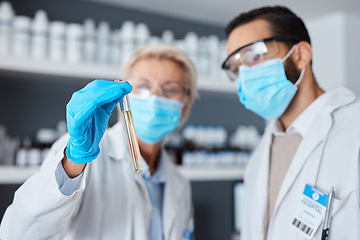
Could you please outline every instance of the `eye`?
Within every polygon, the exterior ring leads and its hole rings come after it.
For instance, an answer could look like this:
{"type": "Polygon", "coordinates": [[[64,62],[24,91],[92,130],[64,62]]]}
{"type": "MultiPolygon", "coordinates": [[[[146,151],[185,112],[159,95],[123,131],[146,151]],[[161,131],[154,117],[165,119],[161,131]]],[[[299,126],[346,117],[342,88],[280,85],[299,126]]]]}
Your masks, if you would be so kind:
{"type": "Polygon", "coordinates": [[[263,55],[258,54],[255,54],[253,57],[253,61],[255,61],[255,62],[260,60],[262,56],[263,55]]]}
{"type": "Polygon", "coordinates": [[[149,82],[145,81],[137,80],[139,81],[134,81],[132,82],[133,92],[136,93],[140,93],[149,92],[151,88],[149,82]]]}
{"type": "Polygon", "coordinates": [[[164,90],[167,94],[174,95],[176,95],[180,93],[180,90],[178,88],[170,87],[165,87],[164,90]]]}
{"type": "Polygon", "coordinates": [[[162,86],[162,89],[165,95],[172,97],[176,97],[182,94],[184,94],[184,88],[179,83],[175,82],[168,82],[162,86]]]}
{"type": "Polygon", "coordinates": [[[151,83],[148,81],[144,80],[140,79],[142,80],[138,80],[136,83],[135,81],[133,86],[138,89],[140,90],[147,89],[151,89],[151,83]]]}
{"type": "Polygon", "coordinates": [[[148,85],[144,83],[145,84],[141,84],[137,86],[139,89],[149,89],[149,86],[148,85]]]}
{"type": "Polygon", "coordinates": [[[234,68],[232,72],[237,76],[239,75],[239,68],[235,68],[235,70],[234,68]]]}

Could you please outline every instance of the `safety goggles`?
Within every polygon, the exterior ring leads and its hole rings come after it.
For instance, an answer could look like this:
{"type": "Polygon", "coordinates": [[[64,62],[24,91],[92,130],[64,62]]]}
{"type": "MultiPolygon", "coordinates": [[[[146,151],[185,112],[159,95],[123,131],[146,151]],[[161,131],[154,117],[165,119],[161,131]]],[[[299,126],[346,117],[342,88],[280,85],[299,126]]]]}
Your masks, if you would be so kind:
{"type": "Polygon", "coordinates": [[[132,92],[137,94],[145,98],[155,94],[156,90],[159,95],[166,98],[184,102],[190,94],[190,90],[187,85],[180,82],[174,81],[168,81],[159,85],[157,80],[150,78],[145,77],[141,78],[131,78],[127,80],[132,86],[132,92]]]}
{"type": "Polygon", "coordinates": [[[277,36],[256,41],[241,47],[232,52],[222,64],[221,68],[225,70],[231,81],[236,80],[239,76],[239,69],[240,65],[252,66],[258,64],[262,62],[276,57],[279,52],[279,47],[277,43],[279,41],[290,41],[295,43],[299,42],[298,38],[290,36],[277,36]]]}

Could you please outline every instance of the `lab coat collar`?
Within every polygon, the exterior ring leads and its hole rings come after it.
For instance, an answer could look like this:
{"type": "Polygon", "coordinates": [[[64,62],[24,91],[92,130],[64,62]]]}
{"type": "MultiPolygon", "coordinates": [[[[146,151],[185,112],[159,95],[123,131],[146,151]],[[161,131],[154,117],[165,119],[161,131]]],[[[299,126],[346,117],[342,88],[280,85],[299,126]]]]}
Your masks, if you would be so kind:
{"type": "MultiPolygon", "coordinates": [[[[126,160],[130,158],[129,153],[127,146],[125,132],[122,124],[119,120],[119,122],[115,124],[112,128],[108,129],[108,134],[110,139],[109,144],[110,144],[109,153],[110,158],[117,161],[122,160],[126,160]]],[[[158,168],[154,175],[151,177],[152,181],[160,183],[165,183],[167,179],[166,162],[166,156],[165,152],[163,148],[161,148],[160,159],[158,168]]],[[[143,167],[143,171],[140,175],[146,175],[143,177],[150,177],[149,166],[141,155],[141,159],[143,167]]]]}
{"type": "MultiPolygon", "coordinates": [[[[177,207],[179,206],[178,202],[182,200],[182,196],[184,191],[184,180],[177,170],[175,165],[171,162],[170,157],[163,149],[162,153],[163,157],[163,168],[167,175],[172,177],[167,178],[165,183],[163,205],[163,219],[164,239],[170,239],[171,231],[179,213],[184,210],[177,207]]],[[[144,180],[141,173],[139,174],[135,174],[129,170],[129,173],[141,189],[143,196],[149,204],[147,204],[147,211],[150,215],[151,209],[150,199],[146,188],[144,180]]],[[[148,218],[148,214],[145,216],[148,218]]]]}
{"type": "Polygon", "coordinates": [[[177,215],[184,211],[183,209],[179,209],[180,204],[177,203],[183,200],[183,196],[185,187],[184,183],[185,179],[180,174],[176,168],[175,164],[170,160],[170,156],[164,150],[164,159],[166,159],[166,170],[169,177],[165,185],[164,197],[163,212],[164,239],[170,239],[170,232],[177,218],[177,215]]]}
{"type": "Polygon", "coordinates": [[[142,174],[144,178],[151,179],[152,182],[157,183],[165,183],[167,179],[166,168],[166,164],[165,162],[163,149],[161,149],[159,161],[157,170],[156,171],[153,176],[151,176],[148,164],[147,163],[143,158],[141,155],[141,159],[143,168],[142,174]]]}
{"type": "MultiPolygon", "coordinates": [[[[324,141],[328,134],[331,128],[333,123],[333,119],[332,115],[334,111],[341,107],[351,103],[355,101],[356,95],[347,89],[342,87],[335,90],[327,92],[326,101],[322,109],[318,113],[313,121],[299,146],[297,151],[291,163],[288,171],[285,177],[279,192],[272,217],[276,217],[277,210],[280,204],[286,195],[286,194],[299,174],[301,170],[309,156],[315,149],[318,146],[324,141]]],[[[271,145],[269,144],[269,150],[271,145]]],[[[314,180],[316,177],[314,175],[314,180]]],[[[319,158],[321,157],[319,154],[319,158]]]]}
{"type": "Polygon", "coordinates": [[[108,145],[109,145],[108,153],[110,158],[115,161],[128,161],[128,164],[124,164],[128,168],[125,173],[128,174],[129,179],[133,179],[138,186],[140,190],[143,199],[146,199],[146,205],[144,211],[146,219],[149,219],[150,215],[151,208],[151,204],[149,196],[145,183],[141,174],[135,174],[131,167],[129,151],[127,145],[125,133],[123,123],[119,120],[114,126],[107,130],[107,132],[109,139],[108,145]]]}
{"type": "Polygon", "coordinates": [[[285,135],[298,133],[303,137],[305,136],[313,121],[316,116],[316,114],[320,111],[324,104],[325,104],[328,93],[324,93],[312,102],[295,120],[285,131],[279,119],[277,120],[276,121],[275,128],[273,134],[276,136],[283,136],[285,135]]]}

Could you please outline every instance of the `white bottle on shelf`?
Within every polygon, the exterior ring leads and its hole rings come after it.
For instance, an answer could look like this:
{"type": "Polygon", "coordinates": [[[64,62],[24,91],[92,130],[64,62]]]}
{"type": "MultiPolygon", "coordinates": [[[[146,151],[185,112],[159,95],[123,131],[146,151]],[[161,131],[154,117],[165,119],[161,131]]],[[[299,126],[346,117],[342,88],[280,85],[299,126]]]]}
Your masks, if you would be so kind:
{"type": "Polygon", "coordinates": [[[31,32],[31,47],[30,51],[31,53],[31,57],[35,59],[44,59],[47,57],[48,33],[48,19],[45,11],[41,10],[38,10],[35,14],[34,20],[32,21],[31,32]]]}
{"type": "Polygon", "coordinates": [[[35,166],[40,165],[42,160],[41,157],[41,153],[40,149],[36,148],[32,148],[30,149],[29,149],[27,154],[28,160],[27,164],[30,166],[35,166]]]}
{"type": "Polygon", "coordinates": [[[138,23],[135,28],[135,44],[136,44],[135,48],[141,47],[142,46],[148,43],[150,36],[150,32],[146,24],[142,23],[138,23]]]}
{"type": "Polygon", "coordinates": [[[29,17],[21,16],[16,16],[14,19],[13,25],[12,38],[12,54],[16,57],[21,57],[23,58],[29,56],[30,40],[30,32],[31,20],[29,17]]]}
{"type": "Polygon", "coordinates": [[[217,80],[218,74],[220,68],[219,53],[219,39],[217,36],[213,35],[212,35],[208,37],[208,43],[207,43],[209,55],[209,79],[217,80]]]}
{"type": "Polygon", "coordinates": [[[72,23],[67,25],[66,40],[66,61],[69,63],[80,63],[82,60],[82,46],[83,28],[81,24],[78,24],[72,23]]]}
{"type": "Polygon", "coordinates": [[[6,55],[10,53],[11,39],[11,33],[14,15],[14,12],[11,5],[8,1],[4,1],[0,3],[0,54],[2,55],[6,55]]]}
{"type": "Polygon", "coordinates": [[[197,61],[199,77],[199,80],[208,81],[209,79],[209,54],[207,44],[207,38],[205,37],[201,37],[199,40],[197,55],[197,61]]]}
{"type": "MultiPolygon", "coordinates": [[[[221,40],[219,46],[218,63],[218,65],[219,67],[226,58],[227,57],[226,48],[227,43],[225,39],[223,40],[221,40]]],[[[228,84],[229,80],[227,74],[221,68],[217,67],[218,71],[217,78],[219,79],[216,81],[222,82],[220,81],[227,82],[228,84]]]]}
{"type": "Polygon", "coordinates": [[[114,30],[111,34],[111,48],[110,53],[111,51],[110,58],[111,64],[117,67],[120,67],[121,61],[121,55],[120,34],[120,30],[114,30]]]}
{"type": "Polygon", "coordinates": [[[185,41],[181,39],[177,40],[174,40],[174,43],[175,47],[176,47],[181,50],[181,51],[186,52],[186,50],[185,41]]]}
{"type": "Polygon", "coordinates": [[[186,140],[184,141],[195,142],[196,139],[195,139],[197,135],[196,128],[194,125],[188,124],[190,125],[187,125],[184,129],[182,133],[183,137],[186,140]]]}
{"type": "Polygon", "coordinates": [[[122,24],[121,31],[121,59],[122,57],[121,63],[122,63],[126,62],[134,50],[135,46],[134,42],[135,26],[133,22],[131,21],[126,21],[122,24]]]}
{"type": "Polygon", "coordinates": [[[105,65],[109,63],[110,45],[110,28],[108,23],[104,21],[103,21],[99,23],[99,24],[97,32],[97,62],[100,64],[105,65]]]}
{"type": "Polygon", "coordinates": [[[184,168],[188,168],[192,167],[192,162],[191,155],[192,153],[188,151],[184,151],[182,155],[182,165],[184,168]]]}
{"type": "Polygon", "coordinates": [[[36,133],[36,137],[35,139],[38,144],[45,145],[50,145],[54,143],[56,141],[57,137],[57,133],[55,129],[47,128],[39,128],[36,133]]]}
{"type": "Polygon", "coordinates": [[[55,21],[50,23],[49,32],[49,57],[51,61],[63,61],[65,57],[65,42],[66,24],[63,22],[57,21],[55,21]]]}
{"type": "Polygon", "coordinates": [[[84,23],[84,35],[83,56],[84,62],[89,63],[93,63],[95,60],[96,43],[95,36],[96,31],[95,24],[94,20],[90,19],[86,19],[84,23]]]}
{"type": "Polygon", "coordinates": [[[165,44],[169,45],[173,45],[174,43],[174,36],[173,32],[169,30],[165,30],[162,34],[162,42],[165,44]]]}
{"type": "Polygon", "coordinates": [[[16,158],[15,162],[17,166],[23,167],[27,165],[28,165],[29,160],[29,156],[28,154],[30,149],[32,145],[32,142],[30,138],[26,137],[25,137],[22,142],[22,146],[16,151],[16,158]]]}
{"type": "Polygon", "coordinates": [[[149,39],[148,44],[151,45],[156,45],[161,43],[161,38],[156,36],[151,36],[149,39]]]}
{"type": "MultiPolygon", "coordinates": [[[[195,32],[190,32],[188,33],[187,33],[184,39],[185,49],[185,51],[191,60],[197,65],[197,59],[198,41],[198,37],[195,32]]],[[[197,68],[198,70],[198,66],[196,66],[197,68]]]]}
{"type": "Polygon", "coordinates": [[[22,167],[26,166],[28,161],[28,150],[24,148],[21,148],[16,151],[16,160],[15,162],[17,166],[22,167]]]}
{"type": "Polygon", "coordinates": [[[5,163],[6,165],[10,165],[14,164],[14,159],[17,148],[18,150],[20,146],[20,139],[18,138],[13,138],[7,137],[6,141],[5,156],[5,163]]]}

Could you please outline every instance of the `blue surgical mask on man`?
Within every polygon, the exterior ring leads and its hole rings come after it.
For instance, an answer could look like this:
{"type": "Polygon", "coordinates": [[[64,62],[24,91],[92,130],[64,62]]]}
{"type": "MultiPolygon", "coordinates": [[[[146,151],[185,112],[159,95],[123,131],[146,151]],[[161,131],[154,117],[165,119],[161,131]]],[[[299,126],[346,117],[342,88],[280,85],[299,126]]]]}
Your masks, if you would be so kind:
{"type": "Polygon", "coordinates": [[[132,114],[134,122],[135,130],[138,137],[144,142],[149,144],[153,144],[158,142],[165,138],[170,132],[174,130],[180,125],[180,121],[182,114],[182,110],[183,104],[178,101],[166,98],[153,95],[145,98],[133,93],[129,95],[132,114]]]}
{"type": "Polygon", "coordinates": [[[294,84],[287,79],[283,63],[292,53],[296,49],[296,44],[293,47],[283,59],[276,58],[268,60],[253,66],[245,66],[241,65],[239,69],[239,78],[237,79],[238,91],[238,95],[241,103],[248,109],[254,112],[258,115],[269,120],[278,118],[285,112],[296,93],[298,84],[301,82],[305,71],[305,66],[302,70],[298,80],[294,84]]]}

